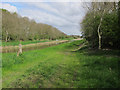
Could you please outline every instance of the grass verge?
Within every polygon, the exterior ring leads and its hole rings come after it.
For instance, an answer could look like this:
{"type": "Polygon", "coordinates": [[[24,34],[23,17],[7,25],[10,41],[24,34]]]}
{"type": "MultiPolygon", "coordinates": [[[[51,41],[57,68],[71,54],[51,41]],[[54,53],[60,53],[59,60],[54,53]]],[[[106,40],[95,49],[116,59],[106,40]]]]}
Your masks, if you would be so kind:
{"type": "Polygon", "coordinates": [[[53,88],[103,88],[113,88],[120,87],[120,71],[119,73],[120,65],[120,60],[119,53],[120,51],[116,50],[106,51],[94,51],[90,50],[89,51],[87,47],[84,47],[79,50],[75,52],[72,52],[68,49],[74,49],[78,48],[81,43],[83,43],[83,39],[82,41],[74,41],[69,43],[65,43],[60,45],[46,48],[39,50],[28,51],[23,53],[23,54],[18,57],[17,58],[16,53],[4,53],[3,56],[3,63],[2,61],[3,67],[2,69],[3,73],[2,72],[3,80],[3,88],[53,88]]]}
{"type": "MultiPolygon", "coordinates": [[[[18,46],[20,42],[19,41],[11,41],[11,42],[2,42],[2,46],[18,46]]],[[[27,44],[41,43],[41,42],[47,42],[51,40],[43,40],[43,41],[41,41],[40,40],[38,41],[36,40],[36,41],[23,41],[21,42],[22,45],[27,45],[27,44]]],[[[51,41],[52,41],[52,40],[51,41]]]]}

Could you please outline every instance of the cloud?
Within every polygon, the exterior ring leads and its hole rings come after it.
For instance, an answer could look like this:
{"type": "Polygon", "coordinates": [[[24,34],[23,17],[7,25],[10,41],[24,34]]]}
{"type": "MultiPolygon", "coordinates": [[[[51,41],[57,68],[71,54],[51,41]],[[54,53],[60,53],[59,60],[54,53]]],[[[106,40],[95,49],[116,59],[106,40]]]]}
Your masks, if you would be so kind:
{"type": "Polygon", "coordinates": [[[16,7],[9,4],[3,3],[0,5],[0,8],[2,8],[7,10],[12,13],[17,12],[17,8],[16,7]]]}
{"type": "MultiPolygon", "coordinates": [[[[29,2],[25,2],[23,3],[24,2],[18,4],[24,5],[24,9],[22,6],[21,10],[19,6],[18,13],[19,14],[24,17],[25,16],[31,18],[29,19],[34,19],[35,21],[39,23],[43,23],[51,25],[57,28],[65,33],[69,35],[74,35],[72,34],[79,35],[80,35],[80,23],[82,20],[85,14],[85,12],[82,6],[82,2],[36,2],[38,3],[32,2],[33,3],[29,2]]],[[[17,4],[16,7],[13,6],[15,10],[11,10],[13,11],[17,11],[17,4]]],[[[8,4],[8,5],[5,6],[12,6],[12,3],[11,5],[8,4]]]]}
{"type": "Polygon", "coordinates": [[[59,17],[55,16],[54,15],[43,12],[36,10],[32,11],[34,10],[25,9],[27,10],[23,10],[21,15],[29,17],[31,19],[33,19],[37,21],[38,22],[45,23],[57,26],[62,26],[64,24],[69,23],[69,22],[59,17]],[[34,14],[33,15],[33,13],[34,13],[34,14]]]}

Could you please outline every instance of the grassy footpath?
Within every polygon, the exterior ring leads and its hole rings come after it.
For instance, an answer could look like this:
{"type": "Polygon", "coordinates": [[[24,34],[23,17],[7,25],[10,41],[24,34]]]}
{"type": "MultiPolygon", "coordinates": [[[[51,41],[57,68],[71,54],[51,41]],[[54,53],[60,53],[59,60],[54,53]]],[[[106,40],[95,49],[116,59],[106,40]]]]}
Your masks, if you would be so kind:
{"type": "Polygon", "coordinates": [[[3,69],[2,67],[3,73],[2,71],[3,81],[3,88],[7,88],[9,87],[13,88],[17,87],[36,88],[42,88],[46,87],[57,88],[61,87],[66,88],[64,87],[71,88],[77,88],[75,87],[84,88],[84,87],[88,88],[95,87],[93,88],[99,87],[103,88],[104,87],[120,87],[120,75],[119,71],[120,57],[119,58],[120,51],[96,51],[88,50],[87,47],[84,47],[79,50],[75,52],[71,51],[79,47],[79,44],[83,43],[83,40],[79,41],[76,41],[69,43],[62,44],[57,46],[50,47],[39,50],[32,50],[34,51],[25,52],[17,58],[16,53],[5,53],[4,52],[2,61],[3,69]]]}

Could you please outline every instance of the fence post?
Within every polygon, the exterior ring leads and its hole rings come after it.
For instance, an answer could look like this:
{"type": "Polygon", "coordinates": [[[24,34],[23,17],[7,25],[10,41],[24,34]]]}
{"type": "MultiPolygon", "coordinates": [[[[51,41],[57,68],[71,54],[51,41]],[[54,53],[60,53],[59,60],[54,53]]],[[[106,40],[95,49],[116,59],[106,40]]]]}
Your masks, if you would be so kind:
{"type": "Polygon", "coordinates": [[[21,41],[20,39],[19,49],[17,55],[18,57],[20,53],[21,55],[22,53],[22,46],[21,41]]]}

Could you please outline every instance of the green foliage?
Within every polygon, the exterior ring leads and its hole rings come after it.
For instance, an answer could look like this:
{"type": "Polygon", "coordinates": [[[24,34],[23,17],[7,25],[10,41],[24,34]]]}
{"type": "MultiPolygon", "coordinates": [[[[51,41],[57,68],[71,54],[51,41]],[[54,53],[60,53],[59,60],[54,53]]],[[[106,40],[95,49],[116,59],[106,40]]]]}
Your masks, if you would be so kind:
{"type": "Polygon", "coordinates": [[[48,39],[54,39],[54,40],[58,38],[66,36],[66,34],[65,34],[57,29],[57,28],[51,26],[46,24],[38,23],[37,23],[33,20],[28,20],[30,19],[26,17],[22,17],[20,16],[16,13],[11,13],[6,10],[3,9],[2,12],[2,40],[7,41],[23,40],[25,41],[26,40],[33,40],[48,39]]]}
{"type": "MultiPolygon", "coordinates": [[[[99,10],[93,11],[91,11],[89,10],[83,20],[81,24],[82,24],[82,34],[85,39],[86,37],[86,40],[88,40],[90,47],[94,48],[98,48],[98,27],[100,23],[101,16],[102,18],[102,23],[101,21],[100,32],[102,39],[102,48],[109,48],[120,49],[120,41],[119,43],[120,38],[119,33],[120,33],[120,29],[119,25],[120,26],[118,22],[119,21],[118,14],[118,10],[114,9],[116,10],[110,10],[112,9],[107,7],[101,6],[103,7],[102,9],[106,10],[106,11],[103,16],[103,18],[102,15],[104,13],[99,10]]],[[[113,3],[108,3],[106,4],[110,6],[108,7],[111,7],[111,4],[113,3]]],[[[98,2],[96,5],[97,7],[97,4],[99,4],[98,2]]],[[[94,8],[96,9],[98,8],[94,8]]]]}
{"type": "Polygon", "coordinates": [[[118,16],[116,12],[114,12],[110,14],[105,14],[103,19],[104,19],[102,23],[101,29],[102,31],[102,46],[104,47],[119,48],[120,48],[119,46],[120,42],[119,43],[120,37],[119,39],[120,35],[119,37],[120,30],[118,22],[118,16]]]}
{"type": "Polygon", "coordinates": [[[100,20],[100,16],[98,15],[97,14],[95,18],[93,17],[93,13],[90,13],[88,12],[85,17],[82,23],[82,27],[83,37],[87,39],[85,40],[88,40],[91,47],[93,48],[98,47],[98,39],[97,28],[100,20]]]}
{"type": "Polygon", "coordinates": [[[118,18],[119,22],[119,27],[120,25],[120,0],[118,3],[118,17],[119,19],[118,18]]]}

